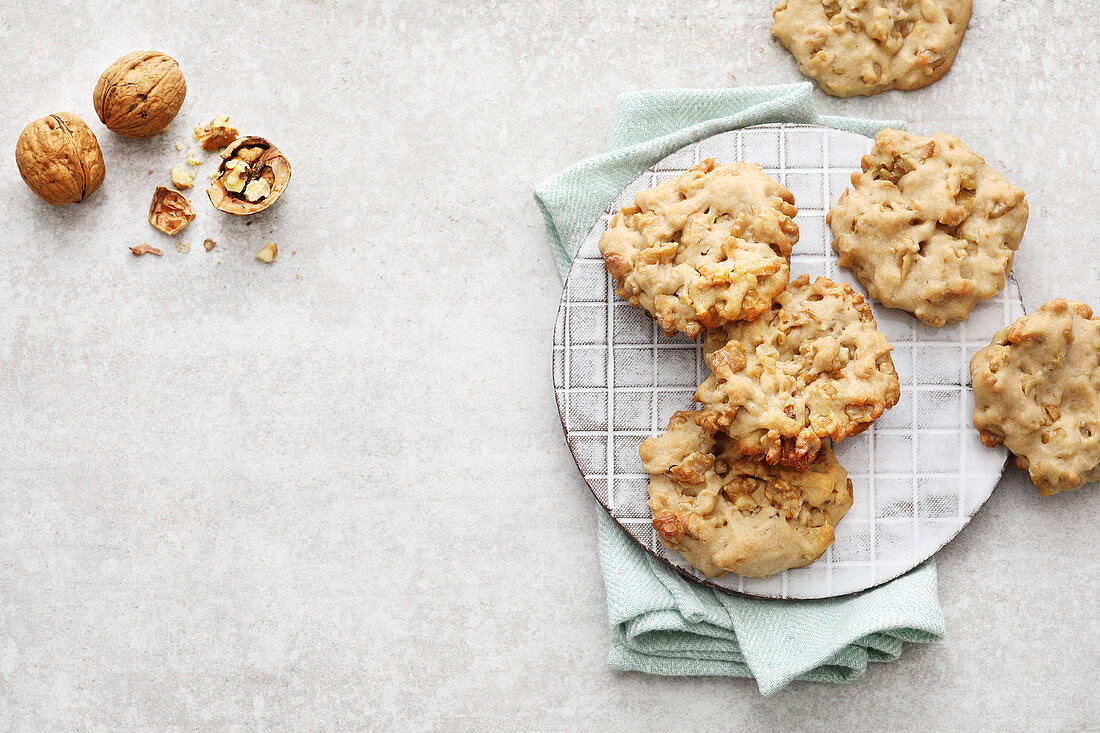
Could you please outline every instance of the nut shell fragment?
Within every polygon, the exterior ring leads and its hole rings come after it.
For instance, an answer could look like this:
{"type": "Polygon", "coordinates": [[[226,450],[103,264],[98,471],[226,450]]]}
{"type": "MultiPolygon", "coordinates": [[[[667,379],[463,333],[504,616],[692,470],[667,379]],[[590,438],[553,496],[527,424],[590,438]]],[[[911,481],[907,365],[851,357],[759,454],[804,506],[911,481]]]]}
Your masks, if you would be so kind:
{"type": "Polygon", "coordinates": [[[182,194],[162,186],[157,186],[149,211],[149,221],[154,227],[168,235],[176,234],[189,224],[195,217],[195,213],[189,202],[182,194]]]}
{"type": "Polygon", "coordinates": [[[80,202],[97,189],[103,181],[105,172],[104,162],[96,137],[79,116],[69,113],[58,113],[49,115],[28,124],[19,136],[16,146],[16,162],[21,176],[30,189],[49,204],[57,206],[80,202]]]}
{"type": "Polygon", "coordinates": [[[106,127],[121,136],[140,139],[149,138],[165,130],[177,114],[186,96],[186,82],[176,61],[162,52],[140,51],[121,57],[109,66],[100,77],[93,92],[93,102],[96,113],[106,127]]]}
{"type": "Polygon", "coordinates": [[[141,243],[143,244],[129,247],[134,257],[146,254],[151,254],[155,256],[162,256],[162,251],[146,243],[141,243]]]}
{"type": "Polygon", "coordinates": [[[291,165],[278,149],[265,139],[253,136],[238,139],[221,153],[222,159],[216,176],[207,190],[209,199],[215,208],[226,213],[242,216],[258,213],[273,204],[284,192],[291,176],[291,165]]]}

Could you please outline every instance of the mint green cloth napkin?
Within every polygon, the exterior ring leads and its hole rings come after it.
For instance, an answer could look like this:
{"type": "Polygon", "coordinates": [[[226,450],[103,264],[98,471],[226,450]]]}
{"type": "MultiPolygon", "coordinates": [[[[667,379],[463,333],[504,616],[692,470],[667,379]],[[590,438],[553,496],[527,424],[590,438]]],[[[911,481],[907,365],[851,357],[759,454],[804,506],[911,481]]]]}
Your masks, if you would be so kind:
{"type": "MultiPolygon", "coordinates": [[[[655,560],[633,542],[601,508],[599,512],[599,556],[606,586],[611,636],[609,667],[665,675],[719,675],[755,678],[763,695],[773,694],[794,680],[846,683],[860,679],[870,661],[889,662],[899,657],[905,642],[930,642],[943,638],[944,621],[937,597],[936,568],[932,560],[890,583],[857,595],[817,601],[778,601],[749,599],[690,582],[655,560]]],[[[815,112],[811,82],[790,85],[727,89],[641,91],[623,95],[616,103],[607,152],[576,164],[535,188],[535,199],[543,213],[555,262],[563,280],[588,230],[619,192],[649,166],[688,143],[724,131],[756,124],[783,122],[822,124],[871,136],[884,126],[903,127],[903,123],[820,116],[815,112]]]]}

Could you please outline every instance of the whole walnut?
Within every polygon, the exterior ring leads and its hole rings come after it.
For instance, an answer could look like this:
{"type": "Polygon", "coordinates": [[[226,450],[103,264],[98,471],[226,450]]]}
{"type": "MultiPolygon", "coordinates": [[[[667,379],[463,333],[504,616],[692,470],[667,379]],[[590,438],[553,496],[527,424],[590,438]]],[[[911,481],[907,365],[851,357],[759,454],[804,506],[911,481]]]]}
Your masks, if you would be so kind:
{"type": "Polygon", "coordinates": [[[102,184],[105,173],[105,165],[96,137],[80,117],[70,113],[56,113],[36,120],[25,127],[16,143],[16,163],[23,180],[38,196],[50,204],[59,206],[82,201],[102,184]]]}
{"type": "Polygon", "coordinates": [[[148,138],[165,130],[177,114],[186,96],[186,82],[176,61],[162,52],[142,51],[123,56],[106,69],[100,77],[93,93],[93,102],[96,113],[107,128],[122,136],[141,139],[148,138]]]}

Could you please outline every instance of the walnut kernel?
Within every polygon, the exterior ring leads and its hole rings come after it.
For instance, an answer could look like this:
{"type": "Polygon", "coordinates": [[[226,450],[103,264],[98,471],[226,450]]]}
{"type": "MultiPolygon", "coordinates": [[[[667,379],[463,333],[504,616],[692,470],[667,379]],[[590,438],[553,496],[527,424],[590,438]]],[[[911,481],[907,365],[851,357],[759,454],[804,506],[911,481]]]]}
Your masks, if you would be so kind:
{"type": "Polygon", "coordinates": [[[214,249],[216,242],[210,238],[206,238],[203,243],[204,249],[208,252],[214,249]]]}
{"type": "Polygon", "coordinates": [[[654,516],[652,522],[652,526],[664,540],[673,543],[677,543],[681,541],[686,531],[686,527],[680,517],[674,513],[670,512],[662,512],[654,516]]]}
{"type": "Polygon", "coordinates": [[[21,176],[32,191],[49,204],[59,206],[82,201],[100,186],[104,178],[105,168],[99,145],[93,133],[78,115],[68,113],[56,113],[32,122],[24,128],[16,143],[16,163],[21,176]]]}
{"type": "Polygon", "coordinates": [[[178,189],[185,189],[193,186],[193,175],[179,166],[174,166],[171,170],[171,180],[174,186],[178,189]]]}
{"type": "Polygon", "coordinates": [[[252,202],[260,201],[270,195],[271,191],[271,187],[268,181],[264,179],[257,179],[249,182],[245,188],[244,195],[246,200],[252,202]]]}
{"type": "Polygon", "coordinates": [[[106,69],[100,77],[93,92],[93,102],[96,113],[107,128],[125,137],[144,139],[164,131],[177,114],[186,96],[186,82],[176,61],[162,52],[142,51],[123,56],[106,69]]]}
{"type": "Polygon", "coordinates": [[[277,244],[274,242],[269,242],[265,247],[255,253],[255,257],[261,261],[270,264],[276,257],[278,250],[277,244]]]}
{"type": "Polygon", "coordinates": [[[189,202],[182,194],[162,186],[157,186],[149,211],[149,222],[157,229],[169,235],[174,235],[184,228],[195,218],[195,214],[189,202]]]}
{"type": "Polygon", "coordinates": [[[194,139],[199,142],[203,150],[212,151],[222,148],[232,143],[238,136],[238,130],[228,123],[228,116],[219,116],[204,126],[196,125],[194,132],[194,139]]]}

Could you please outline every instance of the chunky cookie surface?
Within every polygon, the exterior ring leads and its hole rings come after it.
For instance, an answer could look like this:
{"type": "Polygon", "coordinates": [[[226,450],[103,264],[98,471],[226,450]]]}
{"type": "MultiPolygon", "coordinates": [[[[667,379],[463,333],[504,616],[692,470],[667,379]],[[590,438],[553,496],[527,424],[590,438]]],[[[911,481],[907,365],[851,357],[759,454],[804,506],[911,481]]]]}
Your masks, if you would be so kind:
{"type": "Polygon", "coordinates": [[[827,215],[840,265],[849,268],[871,296],[890,308],[904,309],[933,326],[966,319],[976,304],[1002,291],[1029,218],[1025,194],[954,137],[940,133],[928,138],[886,128],[877,135],[872,152],[861,160],[862,172],[851,175],[851,185],[827,215]]]}
{"type": "Polygon", "coordinates": [[[613,218],[598,244],[606,266],[618,285],[617,295],[655,317],[667,336],[681,332],[694,339],[703,329],[742,319],[752,319],[769,308],[788,283],[791,248],[798,238],[793,194],[754,165],[739,163],[716,166],[710,158],[680,176],[637,194],[634,205],[625,207],[613,218]]]}
{"type": "Polygon", "coordinates": [[[877,326],[869,306],[850,286],[820,277],[813,283],[803,274],[778,298],[774,307],[753,322],[737,322],[709,331],[703,349],[712,373],[697,390],[694,399],[705,406],[697,420],[707,429],[726,432],[740,454],[763,455],[767,462],[806,470],[828,437],[836,441],[861,432],[899,400],[900,385],[890,354],[892,347],[877,326]]]}
{"type": "Polygon", "coordinates": [[[726,435],[712,433],[696,424],[697,412],[677,412],[671,419],[666,434],[644,441],[639,450],[645,470],[651,475],[648,504],[653,514],[653,525],[665,546],[682,554],[687,561],[709,577],[720,577],[729,572],[748,577],[764,578],[787,569],[809,565],[833,543],[835,526],[852,505],[852,485],[828,446],[824,447],[805,472],[771,466],[759,458],[740,455],[726,435]]]}
{"type": "Polygon", "coordinates": [[[971,0],[783,0],[774,8],[772,33],[794,56],[802,73],[815,79],[824,91],[835,96],[871,95],[891,89],[913,90],[935,82],[950,69],[965,32],[971,12],[971,0]]]}
{"type": "Polygon", "coordinates": [[[996,333],[990,345],[980,350],[971,360],[971,375],[975,402],[974,423],[987,447],[1003,443],[1016,457],[1016,467],[1028,471],[1032,482],[1044,496],[1075,489],[1100,478],[1100,317],[1094,319],[1090,307],[1079,301],[1055,299],[996,333]]]}

